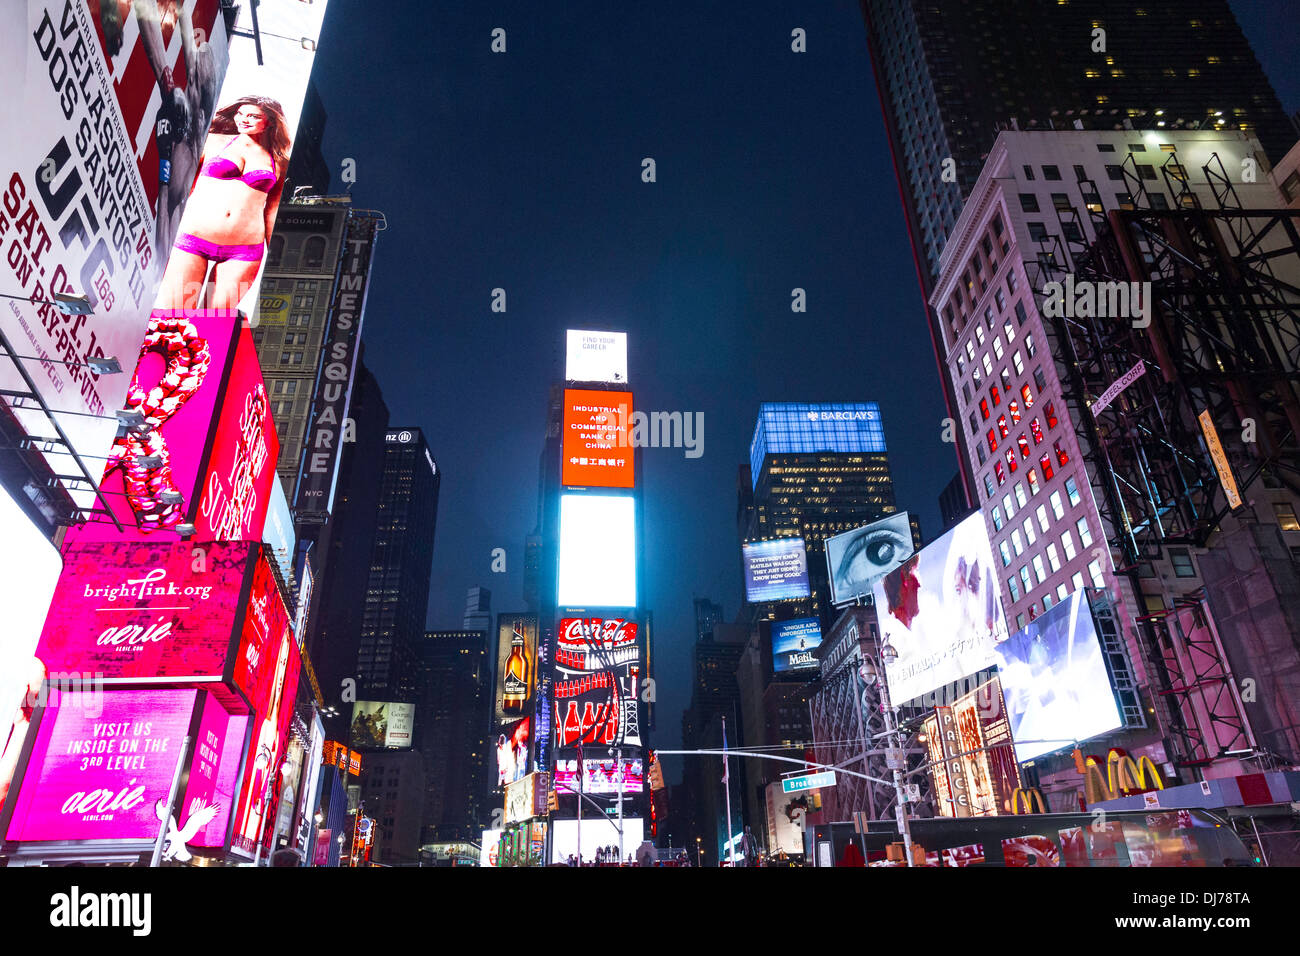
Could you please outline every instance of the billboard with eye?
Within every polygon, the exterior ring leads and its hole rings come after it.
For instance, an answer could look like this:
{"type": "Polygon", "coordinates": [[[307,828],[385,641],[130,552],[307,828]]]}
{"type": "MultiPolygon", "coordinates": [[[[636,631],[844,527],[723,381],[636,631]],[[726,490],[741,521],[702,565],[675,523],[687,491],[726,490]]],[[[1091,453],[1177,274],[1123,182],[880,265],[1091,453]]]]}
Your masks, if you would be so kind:
{"type": "Polygon", "coordinates": [[[914,551],[909,514],[900,512],[886,518],[827,539],[825,543],[832,603],[837,606],[850,603],[858,598],[870,595],[875,581],[902,564],[914,551]]]}

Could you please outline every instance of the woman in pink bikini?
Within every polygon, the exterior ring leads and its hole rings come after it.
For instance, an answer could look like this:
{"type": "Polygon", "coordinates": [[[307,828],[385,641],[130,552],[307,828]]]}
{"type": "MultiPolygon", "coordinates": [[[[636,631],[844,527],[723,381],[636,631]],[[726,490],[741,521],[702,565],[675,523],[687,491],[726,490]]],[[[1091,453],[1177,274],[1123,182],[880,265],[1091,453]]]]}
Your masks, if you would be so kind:
{"type": "Polygon", "coordinates": [[[209,291],[204,308],[235,309],[256,278],[276,215],[287,170],[290,141],[282,108],[276,100],[259,96],[245,96],[216,112],[158,297],[158,309],[198,309],[206,279],[209,291]]]}

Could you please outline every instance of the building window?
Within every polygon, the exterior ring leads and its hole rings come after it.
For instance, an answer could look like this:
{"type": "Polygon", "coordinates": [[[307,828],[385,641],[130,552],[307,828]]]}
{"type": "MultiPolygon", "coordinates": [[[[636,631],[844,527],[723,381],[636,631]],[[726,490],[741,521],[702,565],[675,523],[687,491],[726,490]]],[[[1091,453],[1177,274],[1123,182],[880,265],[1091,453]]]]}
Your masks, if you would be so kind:
{"type": "Polygon", "coordinates": [[[1053,429],[1057,426],[1058,420],[1054,410],[1054,403],[1050,402],[1045,404],[1044,415],[1048,429],[1053,429]]]}
{"type": "Polygon", "coordinates": [[[1037,536],[1034,527],[1033,517],[1031,516],[1025,519],[1022,526],[1025,533],[1025,538],[1027,546],[1033,546],[1037,540],[1037,536]]]}
{"type": "Polygon", "coordinates": [[[1094,587],[1099,588],[1104,588],[1105,584],[1100,560],[1094,559],[1088,566],[1088,571],[1094,587]]]}
{"type": "Polygon", "coordinates": [[[1169,548],[1169,555],[1176,577],[1196,577],[1196,572],[1189,549],[1184,548],[1169,548]]]}
{"type": "Polygon", "coordinates": [[[982,357],[982,362],[984,369],[987,374],[992,374],[993,369],[992,362],[988,353],[984,353],[982,357]]]}
{"type": "Polygon", "coordinates": [[[1058,465],[1064,467],[1070,461],[1070,457],[1066,451],[1062,448],[1060,441],[1055,441],[1053,445],[1053,449],[1056,456],[1058,465]]]}
{"type": "Polygon", "coordinates": [[[1048,232],[1044,223],[1035,221],[1031,221],[1026,224],[1031,241],[1039,242],[1046,241],[1048,237],[1048,232]]]}
{"type": "Polygon", "coordinates": [[[1024,592],[1027,596],[1030,592],[1032,588],[1032,582],[1028,565],[1022,565],[1019,571],[1019,575],[1024,592]]]}
{"type": "Polygon", "coordinates": [[[1043,170],[1044,178],[1049,181],[1061,181],[1061,176],[1059,167],[1055,165],[1044,165],[1043,170]]]}
{"type": "Polygon", "coordinates": [[[1025,619],[1025,615],[1022,613],[1017,614],[1016,621],[1016,625],[1018,630],[1023,630],[1026,624],[1025,619]]]}
{"type": "Polygon", "coordinates": [[[1040,366],[1034,370],[1033,377],[1034,382],[1039,392],[1041,393],[1045,387],[1046,381],[1044,374],[1040,366]]]}
{"type": "Polygon", "coordinates": [[[992,453],[997,451],[998,444],[994,429],[990,428],[988,431],[986,436],[989,450],[992,453]]]}
{"type": "Polygon", "coordinates": [[[1018,325],[1023,326],[1027,320],[1027,315],[1022,301],[1017,301],[1014,307],[1014,309],[1017,319],[1018,325]]]}
{"type": "Polygon", "coordinates": [[[1050,525],[1045,505],[1039,505],[1036,510],[1035,514],[1040,528],[1042,532],[1046,533],[1050,525]]]}
{"type": "Polygon", "coordinates": [[[1079,534],[1082,547],[1086,548],[1090,546],[1093,540],[1089,525],[1086,517],[1082,517],[1076,523],[1076,529],[1079,534]]]}
{"type": "MultiPolygon", "coordinates": [[[[986,498],[991,498],[994,492],[994,489],[991,476],[986,475],[984,480],[985,482],[986,498]]],[[[985,457],[982,454],[981,457],[985,457]]],[[[982,453],[982,446],[981,451],[982,453]]]]}
{"type": "Polygon", "coordinates": [[[996,358],[1000,361],[1004,355],[1004,348],[1000,336],[995,336],[992,342],[993,350],[996,358]]]}
{"type": "Polygon", "coordinates": [[[985,342],[985,335],[983,327],[977,324],[975,328],[975,334],[979,345],[983,346],[985,342]]]}
{"type": "Polygon", "coordinates": [[[1101,143],[1097,145],[1098,152],[1109,152],[1113,153],[1115,150],[1114,144],[1106,143],[1101,143]]]}
{"type": "Polygon", "coordinates": [[[998,406],[1000,403],[1000,395],[998,386],[995,384],[990,386],[990,397],[994,406],[998,406]]]}
{"type": "Polygon", "coordinates": [[[987,462],[987,453],[983,445],[976,444],[977,455],[981,466],[987,462]]]}
{"type": "Polygon", "coordinates": [[[987,399],[981,398],[979,405],[980,412],[983,420],[988,420],[990,416],[988,401],[987,399]]]}
{"type": "Polygon", "coordinates": [[[1030,448],[1028,440],[1023,432],[1017,439],[1017,445],[1022,459],[1027,459],[1030,454],[1030,448]]]}
{"type": "Polygon", "coordinates": [[[1300,523],[1297,519],[1297,515],[1293,505],[1285,502],[1274,502],[1273,507],[1279,528],[1284,531],[1300,531],[1300,523]]]}
{"type": "Polygon", "coordinates": [[[1034,404],[1034,395],[1028,383],[1021,388],[1021,394],[1026,410],[1032,408],[1034,404]]]}
{"type": "Polygon", "coordinates": [[[1017,556],[1021,555],[1024,551],[1024,547],[1019,529],[1012,530],[1010,539],[1013,548],[1017,556]]]}
{"type": "Polygon", "coordinates": [[[1063,193],[1052,193],[1051,196],[1054,209],[1059,212],[1065,212],[1073,209],[1069,196],[1063,193]]]}
{"type": "Polygon", "coordinates": [[[1046,550],[1046,554],[1050,568],[1054,572],[1060,571],[1061,564],[1056,547],[1054,543],[1048,543],[1046,550]]]}
{"type": "Polygon", "coordinates": [[[1003,520],[1000,507],[994,506],[992,509],[991,515],[995,529],[995,530],[1000,531],[1003,526],[1003,520]]]}
{"type": "Polygon", "coordinates": [[[1022,416],[1019,407],[1019,403],[1013,400],[1009,402],[1008,409],[1012,424],[1016,424],[1020,422],[1022,416]]]}
{"type": "MultiPolygon", "coordinates": [[[[1019,600],[1020,594],[1015,576],[1012,576],[1007,578],[1008,591],[1011,597],[1013,603],[1019,600]]],[[[1023,626],[1021,623],[1019,626],[1023,626]]]]}
{"type": "Polygon", "coordinates": [[[1022,166],[1025,180],[1033,181],[1035,179],[1035,175],[1032,166],[1026,164],[1022,166]]]}
{"type": "Polygon", "coordinates": [[[1010,492],[1009,494],[1004,495],[1003,502],[1006,518],[1009,520],[1014,517],[1016,510],[1010,492]]]}
{"type": "Polygon", "coordinates": [[[1013,355],[1012,362],[1014,368],[1017,375],[1020,375],[1024,373],[1024,364],[1020,350],[1016,350],[1013,355]]]}
{"type": "Polygon", "coordinates": [[[994,470],[998,485],[1001,486],[1005,481],[1005,474],[1000,460],[994,461],[994,470]]]}
{"type": "Polygon", "coordinates": [[[1084,586],[1084,580],[1082,572],[1075,572],[1072,576],[1071,580],[1072,590],[1081,590],[1084,586]]]}
{"type": "Polygon", "coordinates": [[[1036,350],[1032,334],[1027,334],[1025,337],[1025,348],[1027,357],[1031,358],[1035,356],[1036,350]]]}
{"type": "Polygon", "coordinates": [[[1044,595],[1043,602],[1043,607],[1045,611],[1049,610],[1053,605],[1053,603],[1051,595],[1044,595]]]}
{"type": "Polygon", "coordinates": [[[1140,179],[1153,181],[1157,179],[1157,175],[1153,164],[1136,164],[1139,173],[1140,179]]]}
{"type": "Polygon", "coordinates": [[[1072,536],[1069,530],[1065,530],[1061,536],[1061,541],[1066,560],[1073,560],[1077,553],[1072,536]]]}
{"type": "Polygon", "coordinates": [[[1049,500],[1054,515],[1056,519],[1062,518],[1064,513],[1064,509],[1060,490],[1053,492],[1049,500]]]}
{"type": "Polygon", "coordinates": [[[1021,193],[1019,196],[1022,211],[1028,213],[1035,213],[1040,211],[1038,200],[1036,195],[1032,193],[1021,193]]]}
{"type": "Polygon", "coordinates": [[[1000,415],[997,421],[997,426],[1000,438],[1007,438],[1009,435],[1009,427],[1005,415],[1000,415]]]}
{"type": "Polygon", "coordinates": [[[1035,444],[1041,444],[1044,440],[1040,426],[1037,418],[1034,418],[1030,424],[1030,429],[1033,435],[1035,444]]]}
{"type": "Polygon", "coordinates": [[[1013,474],[1018,470],[1018,463],[1015,457],[1013,449],[1008,448],[1005,453],[1005,458],[1010,473],[1013,474]]]}
{"type": "Polygon", "coordinates": [[[1015,325],[1009,320],[1004,323],[1003,330],[1006,336],[1008,343],[1014,343],[1016,336],[1015,325]]]}
{"type": "Polygon", "coordinates": [[[1023,507],[1027,502],[1027,497],[1023,485],[1018,482],[1014,489],[1016,500],[1019,506],[1023,507]]]}
{"type": "Polygon", "coordinates": [[[1076,182],[1082,182],[1088,178],[1084,165],[1074,164],[1073,168],[1076,178],[1076,182]]]}
{"type": "Polygon", "coordinates": [[[1006,540],[999,542],[999,551],[1002,561],[1003,567],[1008,567],[1011,562],[1011,553],[1006,540]]]}
{"type": "Polygon", "coordinates": [[[1037,495],[1041,490],[1037,474],[1035,468],[1030,468],[1027,477],[1031,495],[1037,495]]]}
{"type": "Polygon", "coordinates": [[[1036,581],[1041,584],[1045,581],[1046,576],[1046,572],[1042,556],[1040,555],[1033,555],[1032,564],[1036,581]]]}

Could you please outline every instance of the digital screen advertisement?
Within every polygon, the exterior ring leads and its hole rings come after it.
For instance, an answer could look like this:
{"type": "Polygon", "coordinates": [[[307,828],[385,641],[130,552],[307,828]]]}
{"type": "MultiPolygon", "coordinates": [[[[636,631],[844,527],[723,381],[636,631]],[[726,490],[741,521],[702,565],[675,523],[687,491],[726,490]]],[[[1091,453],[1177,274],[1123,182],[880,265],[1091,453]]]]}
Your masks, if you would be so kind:
{"type": "Polygon", "coordinates": [[[564,394],[562,482],[565,486],[629,488],[634,486],[634,464],[633,449],[629,443],[629,429],[633,412],[632,392],[565,389],[564,394]]]}
{"type": "Polygon", "coordinates": [[[238,614],[240,597],[252,546],[241,542],[210,544],[197,556],[189,543],[93,543],[70,549],[64,555],[65,566],[36,653],[50,672],[95,672],[112,681],[155,681],[189,679],[220,679],[224,672],[238,614]]]}
{"type": "Polygon", "coordinates": [[[86,706],[81,693],[60,693],[43,715],[27,769],[6,832],[7,839],[21,841],[84,840],[154,840],[159,832],[161,808],[165,807],[181,751],[190,724],[197,691],[190,689],[106,691],[93,707],[86,706]]]}
{"type": "Polygon", "coordinates": [[[557,604],[561,607],[634,607],[637,599],[635,499],[629,496],[562,494],[560,501],[560,536],[557,604]]]}
{"type": "Polygon", "coordinates": [[[228,376],[241,321],[234,311],[153,311],[145,337],[131,349],[139,357],[122,407],[139,412],[147,431],[126,429],[114,439],[100,485],[122,531],[105,517],[95,516],[84,525],[68,529],[67,542],[137,540],[153,535],[178,541],[177,527],[191,521],[196,508],[209,440],[217,425],[218,401],[228,376]]]}
{"type": "MultiPolygon", "coordinates": [[[[560,819],[551,821],[551,862],[566,862],[570,856],[577,856],[581,848],[581,859],[585,864],[595,863],[597,851],[619,843],[619,834],[614,825],[615,820],[598,818],[594,819],[583,816],[584,820],[560,819]]],[[[624,817],[623,822],[623,844],[626,853],[633,854],[645,839],[645,821],[636,817],[624,817]]]]}
{"type": "Polygon", "coordinates": [[[523,778],[529,771],[529,755],[531,718],[524,718],[502,729],[495,742],[498,772],[497,777],[497,786],[503,786],[523,778]]]}
{"type": "MultiPolygon", "coordinates": [[[[206,695],[197,736],[193,743],[188,781],[178,807],[180,817],[177,829],[181,836],[180,844],[193,847],[216,848],[224,847],[243,749],[248,721],[247,715],[230,715],[212,693],[206,695]]],[[[171,848],[172,858],[182,858],[178,845],[171,848]]]]}
{"type": "Polygon", "coordinates": [[[627,333],[621,332],[587,331],[569,329],[566,335],[566,380],[573,382],[604,382],[622,384],[627,382],[627,333]]]}
{"type": "Polygon", "coordinates": [[[897,650],[898,658],[886,667],[891,699],[897,706],[994,664],[994,646],[1007,639],[1007,628],[983,514],[975,513],[880,579],[873,586],[882,643],[887,642],[897,650]]]}
{"type": "Polygon", "coordinates": [[[1120,728],[1123,723],[1085,592],[1078,590],[996,647],[997,663],[1019,761],[1025,761],[1120,728]]]}
{"type": "Polygon", "coordinates": [[[836,606],[871,594],[875,581],[900,565],[915,552],[908,513],[900,512],[881,520],[826,539],[825,546],[832,600],[836,606]]]}
{"type": "Polygon", "coordinates": [[[249,315],[255,315],[267,244],[278,213],[326,6],[325,0],[262,0],[257,7],[260,46],[254,42],[251,6],[241,3],[224,80],[208,108],[190,121],[197,159],[180,183],[190,187],[187,206],[176,227],[175,247],[161,281],[157,304],[164,308],[195,308],[203,296],[215,308],[237,308],[249,315]]]}
{"type": "MultiPolygon", "coordinates": [[[[641,793],[644,789],[643,761],[639,758],[630,759],[624,758],[620,765],[612,758],[591,759],[583,757],[583,770],[582,792],[591,795],[618,794],[621,780],[623,794],[641,793]]],[[[573,791],[578,791],[577,768],[577,759],[559,759],[556,763],[554,780],[556,784],[573,791]]]]}
{"type": "Polygon", "coordinates": [[[940,706],[923,722],[934,763],[930,771],[935,784],[936,805],[940,815],[952,817],[995,815],[1011,812],[1013,795],[1022,782],[998,681],[994,679],[955,699],[953,706],[940,706]]]}
{"type": "Polygon", "coordinates": [[[409,748],[412,744],[415,705],[408,703],[358,701],[353,704],[353,713],[350,734],[350,746],[358,749],[381,748],[409,748]]]}
{"type": "Polygon", "coordinates": [[[555,677],[552,689],[556,746],[573,748],[580,742],[590,745],[641,746],[639,704],[642,691],[642,662],[637,622],[622,618],[562,618],[557,634],[555,661],[555,677]]]}
{"type": "Polygon", "coordinates": [[[498,641],[497,646],[495,715],[498,723],[515,721],[529,711],[537,683],[537,615],[512,613],[498,615],[498,641]]]}
{"type": "MultiPolygon", "coordinates": [[[[0,129],[22,133],[0,137],[0,243],[0,290],[12,297],[0,301],[0,329],[19,355],[53,359],[23,362],[45,404],[56,410],[80,413],[60,416],[60,424],[76,452],[93,463],[107,454],[118,426],[112,417],[126,399],[130,367],[140,345],[196,165],[209,113],[226,71],[228,30],[216,0],[174,4],[131,4],[66,0],[34,0],[6,5],[0,68],[0,129]],[[90,303],[90,315],[68,315],[49,302],[55,294],[84,295],[90,303]],[[98,374],[85,366],[86,358],[116,357],[128,374],[98,374]]],[[[56,475],[79,475],[75,461],[55,444],[37,446],[56,475]]],[[[29,435],[46,435],[51,425],[42,413],[30,408],[14,412],[29,435]]],[[[0,361],[0,388],[20,388],[23,383],[11,361],[0,361]]],[[[71,492],[78,506],[90,506],[93,492],[71,492]]]]}
{"type": "Polygon", "coordinates": [[[771,633],[774,673],[816,670],[819,666],[819,662],[812,652],[821,644],[822,636],[819,619],[815,618],[801,618],[792,620],[772,622],[771,633]]]}
{"type": "Polygon", "coordinates": [[[261,540],[273,482],[278,481],[275,469],[279,454],[279,443],[251,329],[244,325],[240,333],[207,466],[195,524],[197,541],[261,540]]]}
{"type": "Polygon", "coordinates": [[[779,538],[766,541],[743,542],[742,547],[746,593],[749,604],[810,596],[810,591],[804,538],[779,538]]]}

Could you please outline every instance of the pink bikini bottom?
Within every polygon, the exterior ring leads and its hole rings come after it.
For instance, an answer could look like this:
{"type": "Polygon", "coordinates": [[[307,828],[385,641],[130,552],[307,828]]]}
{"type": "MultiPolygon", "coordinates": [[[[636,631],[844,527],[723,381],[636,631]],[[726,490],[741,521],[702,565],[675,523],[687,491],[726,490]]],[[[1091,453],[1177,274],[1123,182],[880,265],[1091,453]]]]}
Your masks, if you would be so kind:
{"type": "Polygon", "coordinates": [[[234,260],[258,262],[262,259],[264,246],[262,243],[243,245],[224,245],[213,243],[190,234],[181,233],[176,239],[175,248],[210,260],[217,263],[234,260]]]}

